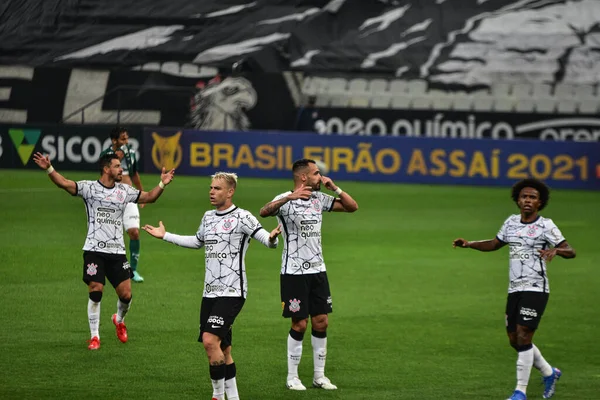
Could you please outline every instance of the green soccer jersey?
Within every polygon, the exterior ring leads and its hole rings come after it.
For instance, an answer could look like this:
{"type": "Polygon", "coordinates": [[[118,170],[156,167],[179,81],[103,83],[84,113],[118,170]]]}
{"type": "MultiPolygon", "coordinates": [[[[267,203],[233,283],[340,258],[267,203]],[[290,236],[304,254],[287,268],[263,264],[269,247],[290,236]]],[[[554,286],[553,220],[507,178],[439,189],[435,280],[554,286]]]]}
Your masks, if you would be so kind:
{"type": "MultiPolygon", "coordinates": [[[[124,175],[135,175],[136,172],[138,172],[138,163],[136,158],[136,154],[130,145],[124,145],[119,148],[124,154],[124,158],[120,161],[122,166],[124,175]]],[[[108,149],[103,150],[99,157],[101,157],[107,154],[116,154],[111,145],[108,149]]]]}

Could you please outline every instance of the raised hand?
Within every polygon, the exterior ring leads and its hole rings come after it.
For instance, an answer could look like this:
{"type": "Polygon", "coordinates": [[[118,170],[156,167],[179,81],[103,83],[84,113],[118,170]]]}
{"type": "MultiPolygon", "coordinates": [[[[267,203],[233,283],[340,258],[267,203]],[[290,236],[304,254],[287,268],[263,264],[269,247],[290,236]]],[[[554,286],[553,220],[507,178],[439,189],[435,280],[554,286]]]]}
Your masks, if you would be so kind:
{"type": "Polygon", "coordinates": [[[460,248],[467,248],[468,246],[468,241],[462,238],[458,238],[453,241],[453,248],[459,247],[460,248]]]}
{"type": "Polygon", "coordinates": [[[167,173],[165,169],[163,166],[161,176],[161,180],[164,185],[167,185],[173,180],[174,176],[175,170],[173,169],[168,172],[167,173]]]}
{"type": "Polygon", "coordinates": [[[337,188],[337,186],[336,186],[331,178],[325,176],[321,176],[321,182],[327,189],[331,191],[335,191],[337,188]]]}
{"type": "Polygon", "coordinates": [[[308,186],[303,185],[292,192],[288,197],[290,200],[301,199],[306,200],[310,198],[312,193],[312,188],[308,186]]]}
{"type": "Polygon", "coordinates": [[[147,224],[141,228],[150,234],[150,235],[160,239],[164,238],[166,231],[165,226],[164,226],[162,221],[159,221],[159,226],[157,227],[152,226],[147,224]]]}
{"type": "Polygon", "coordinates": [[[46,170],[47,169],[51,166],[51,163],[48,155],[44,156],[41,152],[37,152],[33,155],[33,159],[36,164],[42,169],[46,170]]]}

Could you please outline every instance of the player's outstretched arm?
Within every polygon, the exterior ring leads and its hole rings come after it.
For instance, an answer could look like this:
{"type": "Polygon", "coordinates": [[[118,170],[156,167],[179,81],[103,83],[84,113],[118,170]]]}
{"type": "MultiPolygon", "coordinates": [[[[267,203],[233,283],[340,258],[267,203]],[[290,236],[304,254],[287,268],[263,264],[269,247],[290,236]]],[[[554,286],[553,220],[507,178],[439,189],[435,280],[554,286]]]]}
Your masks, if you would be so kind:
{"type": "Polygon", "coordinates": [[[143,230],[147,232],[152,236],[177,245],[183,247],[197,249],[201,248],[205,244],[199,240],[197,236],[183,236],[167,232],[165,227],[162,221],[159,221],[159,226],[155,227],[147,224],[142,227],[143,230]]]}
{"type": "Polygon", "coordinates": [[[481,251],[485,252],[494,251],[500,249],[507,244],[501,241],[496,238],[490,240],[486,240],[476,241],[470,242],[462,238],[458,238],[453,241],[453,248],[470,248],[481,251]]]}
{"type": "Polygon", "coordinates": [[[331,211],[342,212],[354,212],[358,210],[358,204],[348,193],[343,191],[337,186],[335,184],[331,178],[322,175],[321,180],[322,184],[328,189],[334,192],[340,197],[336,199],[340,201],[335,201],[331,210],[331,211]]]}
{"type": "Polygon", "coordinates": [[[175,170],[173,169],[170,171],[166,172],[165,168],[163,167],[161,175],[161,179],[158,185],[149,192],[144,192],[142,191],[138,200],[138,203],[153,203],[160,197],[163,192],[165,188],[173,179],[175,170]]]}
{"type": "Polygon", "coordinates": [[[302,199],[306,200],[310,198],[312,190],[309,186],[305,186],[303,185],[295,190],[289,195],[277,200],[272,201],[268,203],[260,209],[260,216],[263,217],[273,216],[277,214],[278,210],[286,203],[291,200],[302,199]]]}
{"type": "Polygon", "coordinates": [[[34,162],[42,169],[46,170],[51,181],[57,186],[65,190],[72,195],[75,195],[77,192],[77,186],[75,182],[67,179],[57,172],[52,166],[48,155],[45,156],[38,152],[33,155],[34,162]]]}
{"type": "Polygon", "coordinates": [[[260,242],[265,246],[269,248],[277,248],[278,242],[278,235],[281,234],[281,224],[280,224],[269,233],[268,231],[262,228],[252,236],[254,239],[260,242]]]}
{"type": "Polygon", "coordinates": [[[568,259],[576,257],[576,253],[574,249],[569,245],[567,241],[563,241],[560,245],[551,249],[539,250],[540,255],[546,262],[550,262],[557,255],[563,258],[568,259]]]}

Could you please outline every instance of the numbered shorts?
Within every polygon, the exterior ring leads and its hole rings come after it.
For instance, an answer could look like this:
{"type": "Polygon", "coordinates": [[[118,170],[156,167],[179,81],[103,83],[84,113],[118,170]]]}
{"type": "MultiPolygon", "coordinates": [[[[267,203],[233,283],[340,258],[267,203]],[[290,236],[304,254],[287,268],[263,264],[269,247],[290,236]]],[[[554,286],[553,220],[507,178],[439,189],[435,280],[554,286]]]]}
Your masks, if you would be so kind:
{"type": "Polygon", "coordinates": [[[332,302],[329,284],[326,272],[321,272],[315,274],[293,275],[288,275],[284,274],[280,275],[280,285],[282,309],[282,317],[287,318],[304,319],[313,316],[332,313],[332,302]]]}
{"type": "Polygon", "coordinates": [[[140,216],[138,204],[134,203],[128,203],[125,208],[123,216],[123,225],[126,232],[130,229],[135,228],[140,229],[140,216]]]}
{"type": "Polygon", "coordinates": [[[132,273],[129,262],[124,254],[112,254],[88,251],[84,251],[83,256],[83,280],[88,286],[90,282],[97,282],[104,285],[107,278],[115,289],[122,281],[132,278],[132,273]]]}
{"type": "Polygon", "coordinates": [[[202,343],[202,333],[207,332],[213,334],[221,338],[221,350],[231,346],[232,340],[232,327],[235,319],[242,309],[246,299],[239,297],[225,297],[211,298],[203,297],[200,312],[200,329],[198,341],[202,343]]]}
{"type": "Polygon", "coordinates": [[[537,329],[549,299],[549,293],[523,291],[523,292],[508,293],[506,308],[506,324],[507,332],[516,332],[516,324],[526,326],[533,330],[537,329]]]}

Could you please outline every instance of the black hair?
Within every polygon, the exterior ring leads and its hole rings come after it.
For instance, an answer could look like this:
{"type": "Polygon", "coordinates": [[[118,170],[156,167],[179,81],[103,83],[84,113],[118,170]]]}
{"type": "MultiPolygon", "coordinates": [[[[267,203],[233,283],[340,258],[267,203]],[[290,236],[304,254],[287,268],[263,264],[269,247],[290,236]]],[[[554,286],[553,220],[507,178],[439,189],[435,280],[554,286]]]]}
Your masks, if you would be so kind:
{"type": "Polygon", "coordinates": [[[104,154],[99,160],[99,164],[100,174],[102,175],[104,167],[110,167],[112,160],[115,159],[119,160],[119,157],[115,154],[113,153],[109,153],[111,154],[104,154]]]}
{"type": "Polygon", "coordinates": [[[111,140],[118,140],[121,134],[128,131],[125,127],[119,126],[117,126],[111,130],[110,135],[111,140]]]}
{"type": "Polygon", "coordinates": [[[549,201],[550,195],[550,190],[548,186],[540,180],[532,178],[527,178],[529,179],[524,179],[514,184],[512,188],[512,193],[511,193],[513,201],[518,204],[519,195],[522,190],[527,187],[531,187],[539,192],[540,200],[540,206],[538,210],[543,210],[549,201]]]}
{"type": "Polygon", "coordinates": [[[311,159],[308,159],[304,158],[298,160],[293,163],[292,170],[293,173],[296,173],[298,170],[308,166],[311,163],[315,164],[315,161],[311,159]]]}

